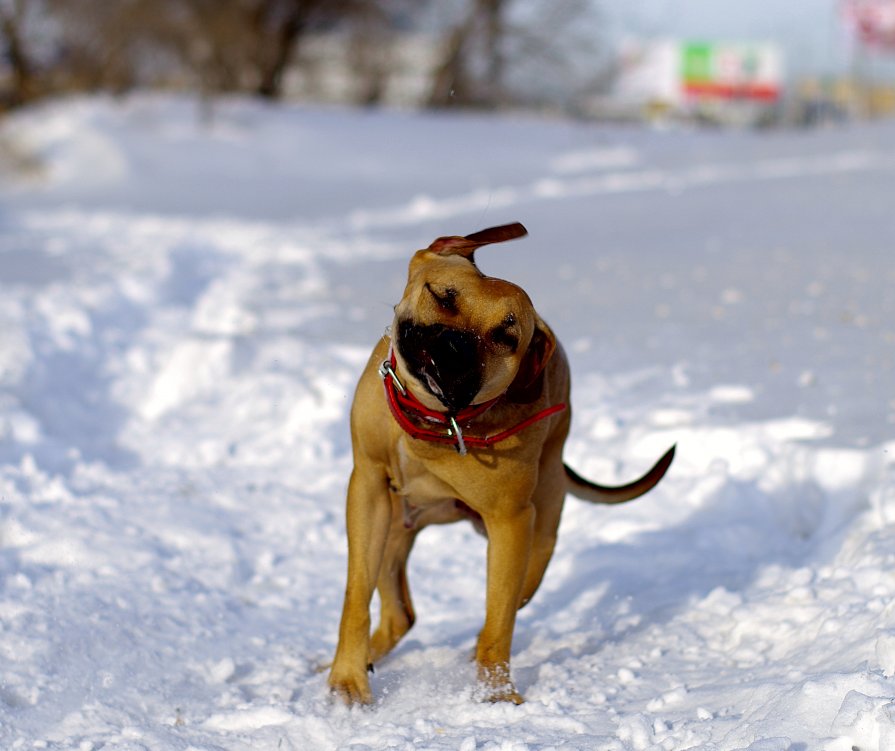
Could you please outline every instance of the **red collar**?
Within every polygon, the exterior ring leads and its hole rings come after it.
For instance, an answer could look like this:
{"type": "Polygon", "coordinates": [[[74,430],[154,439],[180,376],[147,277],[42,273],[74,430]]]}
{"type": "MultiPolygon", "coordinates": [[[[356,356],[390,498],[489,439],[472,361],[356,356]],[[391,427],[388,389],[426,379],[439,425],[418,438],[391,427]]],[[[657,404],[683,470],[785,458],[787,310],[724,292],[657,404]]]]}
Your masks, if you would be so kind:
{"type": "Polygon", "coordinates": [[[477,447],[487,447],[503,441],[537,422],[565,409],[566,405],[562,403],[544,409],[511,428],[490,436],[465,436],[460,424],[467,426],[470,421],[484,413],[500,400],[500,396],[484,403],[468,407],[453,416],[429,409],[402,384],[395,373],[396,357],[392,350],[388,359],[378,368],[384,384],[386,399],[393,417],[401,428],[414,439],[453,445],[461,456],[466,455],[468,446],[477,447]],[[431,430],[414,423],[411,416],[420,421],[430,422],[442,426],[445,430],[431,430]]]}

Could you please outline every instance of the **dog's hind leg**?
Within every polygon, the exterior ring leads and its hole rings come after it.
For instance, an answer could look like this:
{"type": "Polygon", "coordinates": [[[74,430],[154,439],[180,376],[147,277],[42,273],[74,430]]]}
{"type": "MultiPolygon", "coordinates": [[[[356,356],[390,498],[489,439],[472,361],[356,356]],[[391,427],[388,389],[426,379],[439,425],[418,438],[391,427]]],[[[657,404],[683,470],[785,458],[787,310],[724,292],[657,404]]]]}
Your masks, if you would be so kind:
{"type": "Polygon", "coordinates": [[[534,539],[521,594],[518,608],[522,608],[530,601],[539,587],[553,553],[557,537],[557,532],[562,502],[561,497],[558,504],[552,504],[538,509],[536,513],[534,539]]]}
{"type": "Polygon", "coordinates": [[[533,499],[535,515],[533,541],[519,602],[519,608],[525,606],[531,599],[539,587],[553,554],[566,491],[565,476],[562,467],[562,441],[554,441],[552,445],[548,445],[543,453],[538,483],[533,499]]]}
{"type": "Polygon", "coordinates": [[[384,556],[380,569],[377,585],[381,606],[380,622],[371,639],[371,662],[374,663],[389,653],[414,624],[415,615],[410,594],[406,569],[406,564],[418,530],[405,528],[402,514],[396,519],[394,513],[384,556]]]}

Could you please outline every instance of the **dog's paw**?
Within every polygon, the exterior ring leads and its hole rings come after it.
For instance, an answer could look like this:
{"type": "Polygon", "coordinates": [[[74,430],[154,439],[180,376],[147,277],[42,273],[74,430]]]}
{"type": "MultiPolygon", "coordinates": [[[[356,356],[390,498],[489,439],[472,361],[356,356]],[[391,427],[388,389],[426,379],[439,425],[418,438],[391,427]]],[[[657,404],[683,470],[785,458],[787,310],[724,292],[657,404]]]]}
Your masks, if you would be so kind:
{"type": "Polygon", "coordinates": [[[491,703],[505,702],[512,703],[516,705],[521,705],[525,701],[522,695],[510,684],[509,686],[504,686],[498,689],[487,689],[483,699],[491,703]]]}
{"type": "Polygon", "coordinates": [[[507,702],[519,705],[524,703],[524,698],[516,689],[509,676],[509,670],[507,666],[503,665],[489,666],[479,666],[479,690],[477,694],[482,701],[492,703],[507,702]]]}
{"type": "Polygon", "coordinates": [[[332,696],[342,700],[347,706],[366,705],[372,704],[373,696],[366,673],[359,676],[338,676],[331,674],[329,680],[330,692],[332,696]]]}

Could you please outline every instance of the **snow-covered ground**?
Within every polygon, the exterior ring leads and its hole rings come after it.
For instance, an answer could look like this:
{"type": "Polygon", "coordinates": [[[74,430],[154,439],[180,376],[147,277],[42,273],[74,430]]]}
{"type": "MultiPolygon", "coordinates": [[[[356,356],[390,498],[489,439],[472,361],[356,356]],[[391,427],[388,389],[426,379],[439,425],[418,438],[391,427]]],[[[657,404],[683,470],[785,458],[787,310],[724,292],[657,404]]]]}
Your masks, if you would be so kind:
{"type": "Polygon", "coordinates": [[[895,749],[895,262],[895,124],[806,133],[657,132],[535,121],[266,107],[237,100],[204,112],[192,100],[140,97],[121,102],[93,99],[51,104],[8,119],[0,136],[0,387],[0,748],[202,751],[274,749],[744,749],[780,751],[895,749]],[[484,271],[520,282],[567,346],[573,364],[575,419],[566,459],[581,472],[607,484],[636,476],[673,441],[679,454],[668,476],[650,496],[618,509],[568,502],[557,552],[543,586],[517,623],[513,668],[524,706],[476,703],[469,653],[483,615],[484,541],[465,525],[426,530],[410,562],[419,623],[372,678],[377,704],[362,711],[331,703],[320,667],[334,650],[344,579],[343,497],[350,464],[347,416],[354,381],[400,294],[410,252],[442,234],[463,234],[514,219],[527,224],[531,238],[479,252],[484,271]]]}

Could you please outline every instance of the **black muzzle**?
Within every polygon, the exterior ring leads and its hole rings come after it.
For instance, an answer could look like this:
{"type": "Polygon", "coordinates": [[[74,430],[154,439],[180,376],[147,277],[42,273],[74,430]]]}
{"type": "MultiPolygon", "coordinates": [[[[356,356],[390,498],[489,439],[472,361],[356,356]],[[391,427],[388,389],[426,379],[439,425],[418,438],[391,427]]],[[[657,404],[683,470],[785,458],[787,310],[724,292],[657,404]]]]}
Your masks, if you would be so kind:
{"type": "Polygon", "coordinates": [[[413,376],[425,386],[427,390],[441,401],[452,415],[470,405],[481,387],[483,376],[483,367],[479,349],[480,340],[476,334],[464,330],[448,327],[441,324],[417,325],[410,321],[404,321],[398,325],[397,349],[413,376]]]}

